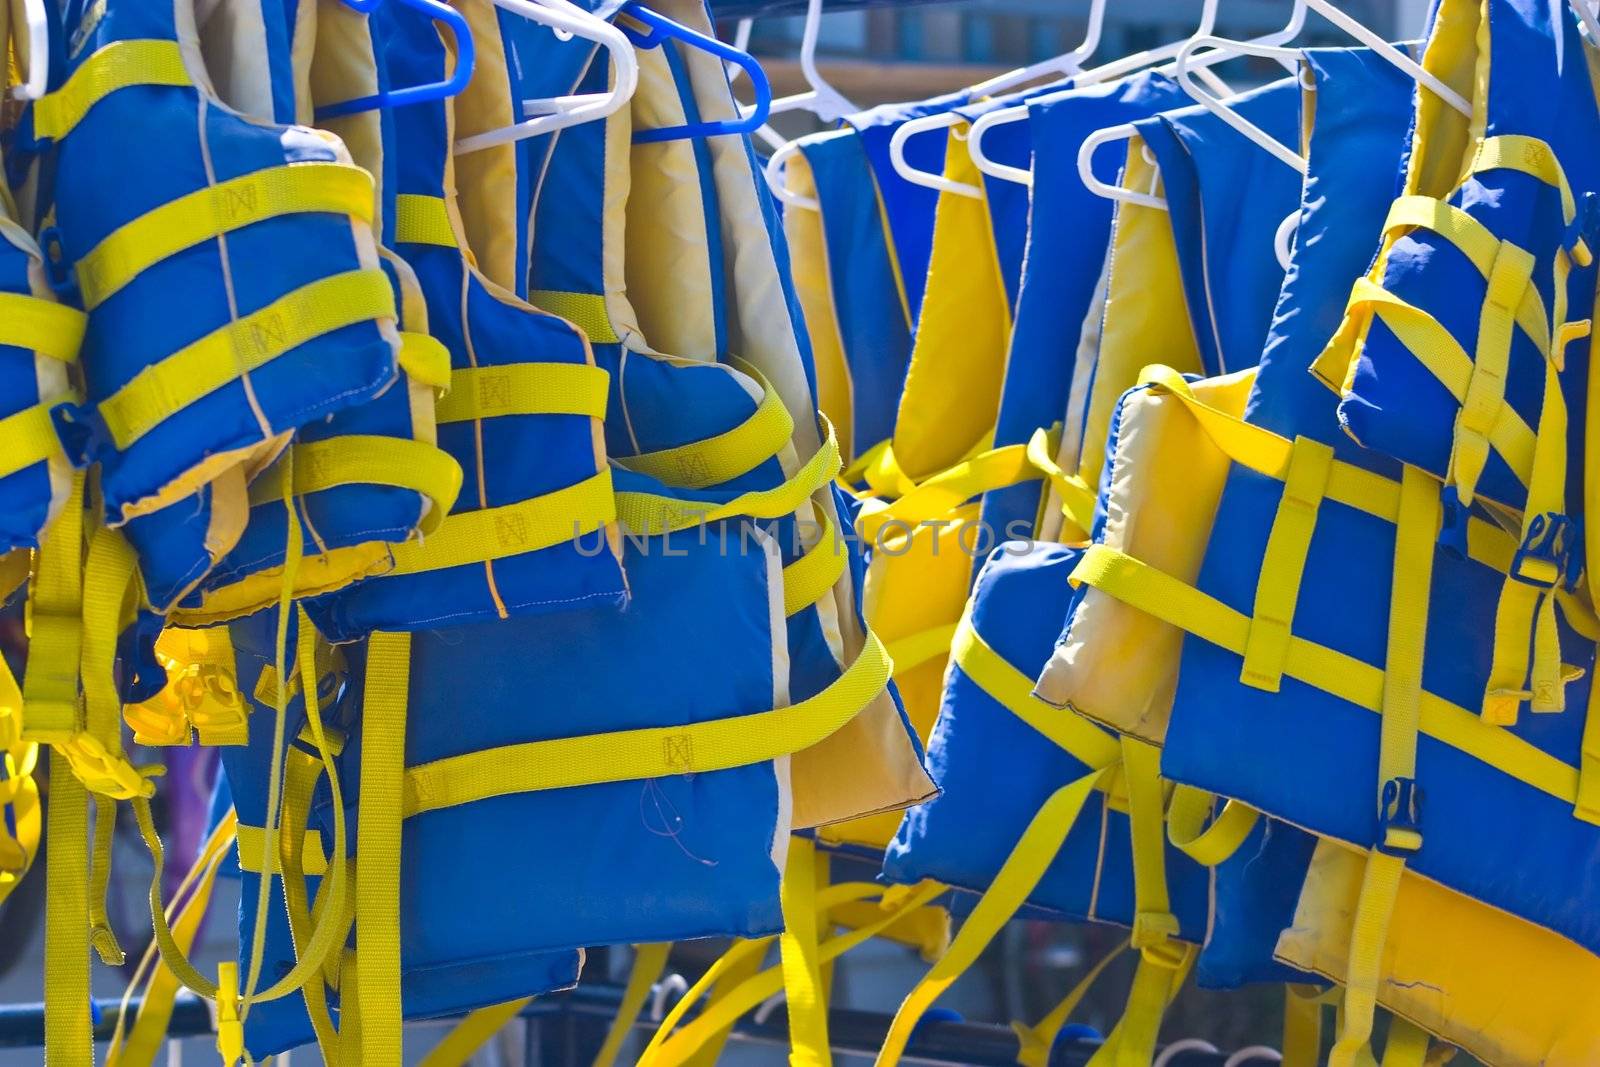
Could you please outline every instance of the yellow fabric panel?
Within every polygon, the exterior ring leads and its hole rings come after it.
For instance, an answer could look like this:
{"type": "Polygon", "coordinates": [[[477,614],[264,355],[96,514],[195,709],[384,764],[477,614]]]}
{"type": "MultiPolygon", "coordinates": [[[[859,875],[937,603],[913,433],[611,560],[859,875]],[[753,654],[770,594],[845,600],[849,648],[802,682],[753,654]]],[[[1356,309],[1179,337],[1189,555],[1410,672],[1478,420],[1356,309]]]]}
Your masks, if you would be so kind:
{"type": "MultiPolygon", "coordinates": [[[[516,275],[518,228],[516,223],[518,143],[514,142],[453,157],[455,184],[466,246],[472,249],[480,271],[503,288],[516,292],[519,284],[516,275]]],[[[465,90],[453,99],[454,137],[460,139],[520,121],[520,101],[512,101],[505,45],[500,34],[497,10],[488,0],[462,0],[457,7],[469,24],[476,47],[474,72],[465,90]]]]}
{"type": "MultiPolygon", "coordinates": [[[[1068,411],[1065,424],[1085,426],[1077,445],[1076,470],[1088,485],[1097,485],[1103,463],[1109,425],[1118,397],[1137,382],[1139,370],[1156,359],[1182,373],[1202,372],[1200,355],[1187,309],[1168,212],[1125,202],[1118,205],[1113,232],[1105,308],[1094,372],[1083,411],[1068,411]]],[[[1131,140],[1122,187],[1147,190],[1157,173],[1154,165],[1144,160],[1142,140],[1131,140]]]]}
{"type": "MultiPolygon", "coordinates": [[[[319,106],[373,95],[379,91],[378,76],[367,16],[343,4],[317,3],[313,17],[304,21],[313,24],[316,37],[309,73],[310,101],[319,106]]],[[[355,162],[372,175],[374,186],[374,218],[380,218],[377,205],[382,203],[383,160],[382,145],[383,111],[375,110],[320,121],[319,125],[342,138],[355,162]]],[[[297,22],[297,39],[304,24],[297,22]]]]}
{"type": "MultiPolygon", "coordinates": [[[[1010,314],[985,201],[944,192],[938,198],[927,284],[893,436],[895,454],[904,472],[919,481],[954,464],[991,432],[996,419],[1010,336],[1010,314]]],[[[951,128],[944,174],[951,180],[982,188],[982,178],[965,147],[965,125],[951,128]]]]}
{"type": "MultiPolygon", "coordinates": [[[[1600,1063],[1600,959],[1560,936],[1408,872],[1402,876],[1382,961],[1379,1004],[1496,1067],[1528,1067],[1600,1063]],[[1538,961],[1508,973],[1508,961],[1538,961]]],[[[1319,842],[1297,908],[1294,923],[1280,937],[1275,954],[1285,962],[1338,981],[1344,978],[1347,950],[1366,854],[1329,841],[1319,842]]]]}
{"type": "MultiPolygon", "coordinates": [[[[1231,461],[1175,398],[1149,391],[1132,394],[1125,409],[1108,503],[1104,542],[1190,584],[1196,582],[1231,461]]],[[[1164,738],[1175,692],[1183,632],[1134,609],[1096,589],[1088,589],[1066,635],[1040,677],[1037,694],[1054,705],[1067,706],[1114,729],[1159,745],[1164,738]]],[[[1249,374],[1203,380],[1194,387],[1212,405],[1240,415],[1254,377],[1249,374]]]]}
{"type": "MultiPolygon", "coordinates": [[[[812,346],[820,408],[837,430],[842,454],[847,463],[856,458],[853,416],[853,388],[833,298],[823,219],[820,210],[792,208],[784,210],[784,227],[789,246],[794,282],[812,346]]],[[[803,152],[790,156],[785,166],[785,186],[797,195],[820,203],[813,176],[803,152]]]]}
{"type": "MultiPolygon", "coordinates": [[[[864,611],[870,628],[888,644],[935,627],[958,624],[965,608],[972,556],[962,549],[960,524],[978,519],[978,504],[967,504],[948,514],[949,526],[918,525],[907,536],[885,537],[883,545],[870,562],[864,589],[864,611]]],[[[895,678],[906,712],[925,744],[940,707],[947,654],[939,654],[905,671],[896,670],[895,678]]],[[[890,812],[819,829],[819,838],[829,844],[853,844],[881,850],[892,839],[899,825],[899,813],[890,812]]],[[[974,533],[965,534],[969,546],[974,533]]]]}
{"type": "MultiPolygon", "coordinates": [[[[631,182],[623,231],[626,293],[645,341],[657,352],[706,361],[717,359],[714,281],[710,265],[706,211],[694,142],[689,139],[631,145],[631,182]]],[[[636,130],[683,125],[684,110],[662,49],[639,51],[639,87],[630,104],[636,130]]]]}

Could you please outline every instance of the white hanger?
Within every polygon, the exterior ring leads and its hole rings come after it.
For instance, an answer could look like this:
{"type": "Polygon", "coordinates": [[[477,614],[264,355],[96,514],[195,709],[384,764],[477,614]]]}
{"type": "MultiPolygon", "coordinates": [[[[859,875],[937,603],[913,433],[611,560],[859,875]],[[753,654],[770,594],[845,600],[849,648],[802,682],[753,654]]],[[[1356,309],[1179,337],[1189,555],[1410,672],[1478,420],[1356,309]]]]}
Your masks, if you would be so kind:
{"type": "Polygon", "coordinates": [[[20,100],[38,100],[46,94],[48,88],[49,68],[49,39],[50,15],[46,0],[25,0],[24,7],[29,32],[28,69],[25,81],[13,88],[13,96],[20,100]]]}
{"type": "Polygon", "coordinates": [[[1167,1067],[1179,1054],[1190,1051],[1198,1051],[1213,1054],[1220,1053],[1216,1046],[1207,1041],[1196,1038],[1185,1038],[1168,1044],[1161,1050],[1160,1054],[1153,1062],[1151,1067],[1167,1067]]]}
{"type": "MultiPolygon", "coordinates": [[[[978,169],[984,174],[1032,187],[1031,170],[999,163],[988,156],[982,148],[982,138],[994,127],[1024,120],[1027,116],[1029,104],[1025,103],[987,113],[974,123],[967,141],[968,151],[978,169]]],[[[1140,52],[1074,75],[1074,87],[1105,82],[1174,58],[1191,37],[1179,42],[1140,52]]],[[[1205,0],[1194,37],[1209,35],[1214,27],[1219,0],[1205,0]]],[[[1213,83],[1223,94],[1230,91],[1218,79],[1213,83]]]]}
{"type": "Polygon", "coordinates": [[[1282,1063],[1283,1057],[1279,1050],[1261,1044],[1240,1049],[1232,1054],[1225,1062],[1224,1067],[1240,1067],[1244,1064],[1255,1061],[1260,1061],[1272,1063],[1282,1063]]]}
{"type": "MultiPolygon", "coordinates": [[[[823,0],[808,0],[799,59],[800,69],[809,88],[805,91],[775,99],[770,103],[769,114],[802,109],[812,112],[825,122],[833,122],[860,109],[848,100],[824,79],[816,65],[816,55],[822,12],[823,0]]],[[[744,113],[748,116],[753,110],[746,107],[744,113]]]]}
{"type": "Polygon", "coordinates": [[[630,41],[610,23],[591,14],[567,0],[491,0],[496,6],[550,28],[558,34],[564,33],[600,44],[609,54],[615,70],[614,85],[610,91],[522,101],[525,120],[500,128],[483,132],[457,141],[453,151],[459,155],[514,142],[610,116],[628,103],[637,87],[639,73],[637,55],[630,41]]]}
{"type": "MultiPolygon", "coordinates": [[[[966,92],[973,98],[988,96],[1045,76],[1074,74],[1098,46],[1102,33],[1106,0],[1092,0],[1084,41],[1072,51],[1034,65],[1014,70],[970,87],[966,92]]],[[[897,128],[890,141],[890,157],[895,170],[906,180],[916,185],[979,200],[984,194],[979,187],[945,178],[942,174],[919,170],[911,165],[905,155],[905,146],[909,139],[922,133],[949,128],[966,120],[960,113],[951,110],[917,118],[904,123],[897,128]]],[[[1206,0],[1207,8],[1214,11],[1217,0],[1206,0]]]]}
{"type": "MultiPolygon", "coordinates": [[[[799,138],[785,143],[770,156],[764,168],[764,177],[775,198],[787,206],[820,212],[820,203],[817,199],[800,195],[789,189],[784,179],[784,170],[789,158],[801,150],[801,145],[805,138],[799,138]]],[[[824,131],[830,133],[836,131],[824,131]]]]}

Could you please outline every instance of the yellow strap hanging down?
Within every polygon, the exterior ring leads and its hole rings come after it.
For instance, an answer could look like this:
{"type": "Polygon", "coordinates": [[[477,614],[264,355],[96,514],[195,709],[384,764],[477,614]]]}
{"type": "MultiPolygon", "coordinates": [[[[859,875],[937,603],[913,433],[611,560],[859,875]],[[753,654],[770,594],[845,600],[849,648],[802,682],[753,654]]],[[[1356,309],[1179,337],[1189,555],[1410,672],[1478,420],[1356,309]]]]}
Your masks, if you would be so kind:
{"type": "Polygon", "coordinates": [[[1043,876],[1091,794],[1108,770],[1096,769],[1048,797],[957,934],[946,955],[934,965],[900,1005],[875,1062],[876,1067],[891,1067],[899,1062],[915,1026],[935,1000],[975,961],[1002,927],[1013,917],[1043,876]]]}
{"type": "Polygon", "coordinates": [[[532,1002],[533,997],[525,997],[474,1010],[463,1017],[450,1031],[421,1061],[420,1067],[462,1067],[507,1024],[532,1002]]]}
{"type": "Polygon", "coordinates": [[[375,633],[369,640],[362,731],[361,786],[356,864],[356,925],[362,1067],[400,1067],[402,1032],[400,973],[400,860],[405,727],[409,685],[411,643],[409,634],[375,633]]]}
{"type": "Polygon", "coordinates": [[[1322,1020],[1324,1001],[1323,991],[1316,986],[1285,984],[1284,989],[1284,1020],[1281,1046],[1283,1067],[1317,1067],[1321,1056],[1322,1020]]]}
{"type": "Polygon", "coordinates": [[[624,1043],[634,1027],[650,991],[664,970],[671,951],[671,943],[647,943],[635,946],[634,958],[618,1009],[601,1049],[594,1060],[592,1067],[613,1067],[624,1043]]]}
{"type": "Polygon", "coordinates": [[[52,1067],[94,1067],[90,997],[88,848],[88,794],[62,753],[52,750],[48,813],[48,831],[44,979],[45,1007],[45,1061],[52,1067]]]}
{"type": "Polygon", "coordinates": [[[1229,799],[1208,827],[1205,822],[1212,814],[1217,798],[1210,793],[1181,784],[1175,786],[1167,814],[1167,834],[1172,844],[1200,864],[1210,867],[1217,866],[1234,854],[1255,827],[1260,814],[1238,800],[1229,799]]]}
{"type": "Polygon", "coordinates": [[[1405,859],[1422,845],[1415,807],[1415,760],[1422,701],[1422,677],[1435,541],[1439,527],[1440,503],[1435,482],[1409,465],[1403,472],[1400,516],[1397,524],[1384,683],[1377,783],[1378,803],[1383,836],[1368,858],[1352,927],[1341,1030],[1329,1058],[1330,1067],[1353,1067],[1371,1035],[1384,946],[1405,859]]]}
{"type": "Polygon", "coordinates": [[[1015,1021],[1010,1025],[1019,1038],[1018,1064],[1022,1067],[1048,1067],[1050,1053],[1061,1030],[1095,982],[1108,966],[1117,959],[1131,946],[1125,938],[1103,956],[1069,991],[1044,1018],[1031,1027],[1015,1021]]]}
{"type": "Polygon", "coordinates": [[[791,1048],[789,1058],[790,1067],[826,1067],[832,1062],[828,1035],[826,998],[822,993],[822,979],[818,957],[819,943],[815,869],[816,845],[810,838],[794,837],[789,844],[788,862],[780,885],[784,930],[779,940],[787,1002],[791,1048]]]}

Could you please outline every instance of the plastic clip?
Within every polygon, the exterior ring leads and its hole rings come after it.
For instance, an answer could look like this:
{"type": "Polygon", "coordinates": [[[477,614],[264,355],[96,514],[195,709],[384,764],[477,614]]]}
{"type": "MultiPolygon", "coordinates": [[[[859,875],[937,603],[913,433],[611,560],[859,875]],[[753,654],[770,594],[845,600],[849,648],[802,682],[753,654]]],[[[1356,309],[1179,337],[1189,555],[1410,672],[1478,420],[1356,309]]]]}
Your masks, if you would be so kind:
{"type": "Polygon", "coordinates": [[[1392,856],[1404,856],[1419,850],[1423,841],[1420,826],[1420,808],[1423,794],[1413,777],[1397,777],[1386,782],[1383,787],[1380,820],[1378,850],[1392,856]]]}
{"type": "Polygon", "coordinates": [[[1582,571],[1583,547],[1581,524],[1577,519],[1564,515],[1546,512],[1532,517],[1524,537],[1514,555],[1508,570],[1508,576],[1522,583],[1542,589],[1549,590],[1561,585],[1570,591],[1575,587],[1582,571]]]}
{"type": "Polygon", "coordinates": [[[1438,541],[1439,546],[1461,558],[1468,557],[1468,531],[1470,519],[1470,508],[1462,503],[1458,489],[1454,484],[1443,485],[1440,491],[1442,521],[1438,541]]]}

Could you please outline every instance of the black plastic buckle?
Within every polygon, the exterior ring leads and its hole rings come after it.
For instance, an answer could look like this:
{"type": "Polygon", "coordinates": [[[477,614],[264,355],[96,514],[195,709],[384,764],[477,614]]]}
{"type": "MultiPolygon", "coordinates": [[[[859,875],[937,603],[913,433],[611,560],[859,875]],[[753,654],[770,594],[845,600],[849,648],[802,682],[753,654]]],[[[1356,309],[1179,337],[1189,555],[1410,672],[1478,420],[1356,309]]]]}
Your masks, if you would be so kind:
{"type": "Polygon", "coordinates": [[[1570,591],[1575,587],[1583,569],[1583,540],[1580,520],[1565,515],[1547,512],[1534,516],[1529,524],[1527,533],[1515,553],[1508,570],[1510,578],[1536,588],[1549,590],[1561,585],[1570,591]]]}
{"type": "Polygon", "coordinates": [[[1421,847],[1420,810],[1423,794],[1413,777],[1397,777],[1385,782],[1382,792],[1378,850],[1389,855],[1402,856],[1415,852],[1421,847]]]}

